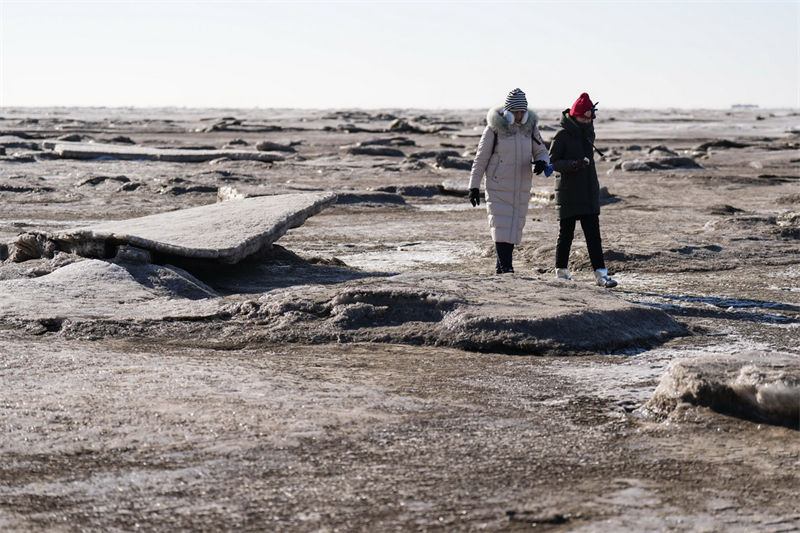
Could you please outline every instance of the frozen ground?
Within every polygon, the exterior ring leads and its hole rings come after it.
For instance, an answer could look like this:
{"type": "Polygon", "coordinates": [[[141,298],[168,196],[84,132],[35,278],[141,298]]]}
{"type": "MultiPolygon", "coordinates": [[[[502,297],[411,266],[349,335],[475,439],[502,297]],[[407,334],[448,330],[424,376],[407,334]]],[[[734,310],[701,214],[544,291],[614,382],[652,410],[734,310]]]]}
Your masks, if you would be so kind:
{"type": "MultiPolygon", "coordinates": [[[[150,530],[324,531],[428,530],[647,531],[790,531],[800,529],[800,441],[798,435],[800,332],[800,192],[800,114],[786,110],[606,111],[597,125],[601,184],[610,191],[600,219],[608,265],[621,286],[610,293],[593,287],[583,240],[576,236],[571,262],[577,287],[560,295],[551,277],[557,219],[546,199],[553,182],[537,177],[523,244],[515,254],[515,276],[497,279],[484,214],[446,183],[466,182],[468,172],[455,167],[471,159],[485,111],[214,110],[4,109],[0,118],[0,202],[0,252],[5,259],[19,233],[51,232],[214,203],[221,188],[246,195],[333,191],[344,199],[281,236],[275,252],[232,266],[189,264],[129,266],[67,254],[0,264],[0,310],[0,410],[0,528],[10,531],[150,530]],[[337,312],[312,314],[353,291],[380,295],[395,279],[419,280],[417,291],[435,292],[436,281],[468,302],[508,302],[505,318],[529,304],[532,318],[575,303],[563,295],[580,292],[585,302],[660,312],[687,332],[587,353],[562,347],[538,354],[455,348],[424,334],[443,316],[416,304],[405,310],[418,321],[383,322],[378,301],[348,300],[337,312]],[[197,163],[139,160],[58,158],[42,145],[63,135],[73,142],[109,142],[153,148],[251,150],[266,140],[295,149],[273,162],[226,159],[197,163]],[[369,156],[349,148],[377,139],[402,154],[369,156]],[[778,403],[768,413],[744,407],[758,392],[778,403]],[[664,165],[673,157],[691,158],[701,169],[664,165]]],[[[543,137],[549,141],[559,112],[542,110],[543,137]]],[[[613,335],[596,321],[573,337],[613,335]]],[[[469,329],[480,348],[485,321],[469,329]]]]}

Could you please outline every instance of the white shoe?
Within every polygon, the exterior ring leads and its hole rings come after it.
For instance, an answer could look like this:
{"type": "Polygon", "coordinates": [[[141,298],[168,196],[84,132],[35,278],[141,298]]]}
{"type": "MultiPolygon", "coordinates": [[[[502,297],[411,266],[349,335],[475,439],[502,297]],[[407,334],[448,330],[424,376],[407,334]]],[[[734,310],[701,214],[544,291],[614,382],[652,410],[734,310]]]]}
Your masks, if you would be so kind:
{"type": "Polygon", "coordinates": [[[555,272],[556,274],[556,278],[561,279],[571,280],[568,269],[566,268],[557,268],[555,272]]]}
{"type": "Polygon", "coordinates": [[[598,269],[594,271],[597,285],[606,288],[612,288],[617,286],[617,281],[609,277],[607,273],[607,269],[598,269]]]}

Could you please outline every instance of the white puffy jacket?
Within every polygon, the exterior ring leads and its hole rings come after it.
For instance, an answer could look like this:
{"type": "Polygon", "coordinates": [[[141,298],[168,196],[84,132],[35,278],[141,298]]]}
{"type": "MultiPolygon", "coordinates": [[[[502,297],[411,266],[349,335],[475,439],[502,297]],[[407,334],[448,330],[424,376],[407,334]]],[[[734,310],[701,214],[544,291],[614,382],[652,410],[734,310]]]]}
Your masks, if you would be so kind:
{"type": "Polygon", "coordinates": [[[492,237],[495,242],[503,242],[520,244],[531,194],[532,178],[532,161],[539,160],[549,163],[548,151],[538,130],[538,116],[530,109],[522,124],[509,123],[504,116],[502,107],[491,108],[487,114],[487,125],[481,137],[471,171],[469,188],[479,188],[483,177],[486,176],[486,206],[492,237]]]}

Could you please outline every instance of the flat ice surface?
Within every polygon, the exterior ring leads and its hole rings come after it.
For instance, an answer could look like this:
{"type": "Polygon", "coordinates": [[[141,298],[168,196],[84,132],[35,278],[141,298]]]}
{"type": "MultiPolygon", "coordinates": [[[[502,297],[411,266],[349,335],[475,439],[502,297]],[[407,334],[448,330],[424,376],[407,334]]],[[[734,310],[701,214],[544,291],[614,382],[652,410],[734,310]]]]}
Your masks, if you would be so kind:
{"type": "Polygon", "coordinates": [[[131,159],[139,159],[178,162],[199,162],[222,158],[226,158],[238,160],[254,160],[266,162],[280,161],[284,158],[273,153],[245,150],[204,150],[171,148],[167,149],[159,148],[98,143],[58,142],[48,141],[42,144],[46,149],[50,149],[60,157],[71,159],[94,159],[98,158],[131,159]]]}

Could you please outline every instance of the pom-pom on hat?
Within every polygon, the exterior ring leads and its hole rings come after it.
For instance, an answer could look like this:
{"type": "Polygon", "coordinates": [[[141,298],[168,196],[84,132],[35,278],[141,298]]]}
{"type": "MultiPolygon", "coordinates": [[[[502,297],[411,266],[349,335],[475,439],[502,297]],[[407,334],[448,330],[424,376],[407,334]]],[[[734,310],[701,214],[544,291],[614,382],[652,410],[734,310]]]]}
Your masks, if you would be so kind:
{"type": "Polygon", "coordinates": [[[528,105],[525,93],[520,88],[514,88],[506,97],[503,109],[507,111],[527,111],[528,105]]]}
{"type": "Polygon", "coordinates": [[[574,103],[571,108],[569,114],[574,117],[577,116],[583,116],[587,118],[595,118],[595,108],[596,104],[593,104],[588,94],[584,91],[574,103]]]}

